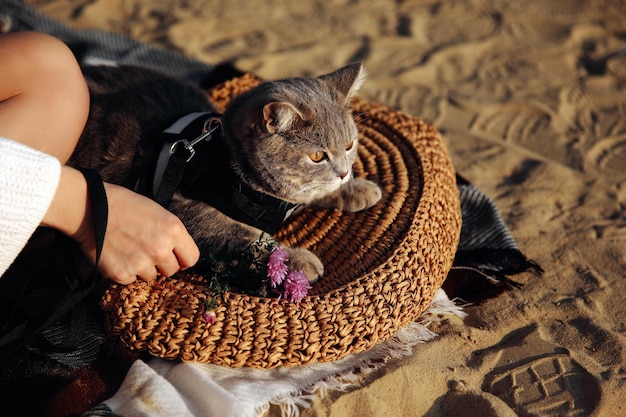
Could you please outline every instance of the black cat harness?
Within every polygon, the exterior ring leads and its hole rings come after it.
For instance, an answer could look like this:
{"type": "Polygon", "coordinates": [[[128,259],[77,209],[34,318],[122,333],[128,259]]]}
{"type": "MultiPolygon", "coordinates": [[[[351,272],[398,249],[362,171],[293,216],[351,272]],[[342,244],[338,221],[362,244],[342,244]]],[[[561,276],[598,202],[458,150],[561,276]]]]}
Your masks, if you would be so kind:
{"type": "Polygon", "coordinates": [[[291,215],[298,205],[277,198],[254,189],[234,175],[230,166],[230,158],[222,138],[222,128],[221,115],[207,112],[196,112],[182,117],[163,132],[163,145],[156,161],[151,183],[152,198],[165,207],[177,190],[185,197],[205,202],[229,217],[260,229],[270,234],[276,233],[285,219],[291,215]]]}

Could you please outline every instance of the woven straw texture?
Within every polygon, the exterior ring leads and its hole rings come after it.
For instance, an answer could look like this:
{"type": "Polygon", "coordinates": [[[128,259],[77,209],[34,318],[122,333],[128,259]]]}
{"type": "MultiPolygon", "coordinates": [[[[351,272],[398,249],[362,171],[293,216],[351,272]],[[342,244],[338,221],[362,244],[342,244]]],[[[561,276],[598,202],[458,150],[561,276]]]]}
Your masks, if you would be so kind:
{"type": "MultiPolygon", "coordinates": [[[[349,354],[365,351],[390,338],[401,328],[413,321],[428,307],[436,291],[442,284],[452,264],[458,243],[461,221],[459,198],[453,168],[441,136],[434,128],[418,119],[356,98],[353,104],[360,135],[355,174],[376,181],[383,190],[382,200],[372,208],[360,213],[307,209],[292,217],[275,236],[286,245],[308,248],[319,256],[325,264],[325,276],[313,286],[308,297],[298,303],[228,292],[216,311],[217,321],[209,326],[203,318],[205,293],[202,277],[182,273],[170,279],[160,278],[151,283],[139,282],[126,286],[111,285],[100,302],[105,312],[108,333],[133,350],[146,351],[158,357],[218,364],[224,366],[266,368],[301,365],[322,361],[338,360],[349,354]]],[[[210,92],[210,97],[221,109],[234,96],[258,84],[257,77],[246,75],[220,85],[210,92]]]]}

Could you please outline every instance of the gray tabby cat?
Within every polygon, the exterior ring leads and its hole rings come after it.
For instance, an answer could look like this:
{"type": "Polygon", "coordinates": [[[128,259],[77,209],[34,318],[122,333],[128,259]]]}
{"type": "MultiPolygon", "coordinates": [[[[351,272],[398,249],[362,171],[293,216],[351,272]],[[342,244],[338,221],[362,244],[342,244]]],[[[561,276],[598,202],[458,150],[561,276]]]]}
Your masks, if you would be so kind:
{"type": "MultiPolygon", "coordinates": [[[[361,64],[353,64],[317,78],[296,78],[267,82],[235,98],[222,115],[222,136],[211,140],[220,143],[223,151],[212,149],[204,156],[199,155],[200,166],[210,166],[188,187],[189,191],[176,192],[167,207],[182,220],[202,251],[217,253],[227,250],[235,255],[263,235],[256,225],[233,219],[201,199],[206,187],[227,183],[229,189],[247,189],[295,205],[358,211],[372,206],[382,197],[379,186],[368,180],[352,177],[352,166],[357,155],[358,133],[349,104],[365,78],[361,64]]],[[[92,94],[91,113],[84,133],[69,164],[98,169],[105,181],[121,184],[146,194],[142,181],[143,172],[154,166],[154,157],[161,145],[158,135],[179,117],[191,112],[213,111],[203,92],[198,88],[150,71],[129,67],[91,67],[83,69],[92,94]]],[[[290,270],[302,270],[311,283],[323,275],[323,264],[314,253],[300,248],[288,248],[290,270]]]]}

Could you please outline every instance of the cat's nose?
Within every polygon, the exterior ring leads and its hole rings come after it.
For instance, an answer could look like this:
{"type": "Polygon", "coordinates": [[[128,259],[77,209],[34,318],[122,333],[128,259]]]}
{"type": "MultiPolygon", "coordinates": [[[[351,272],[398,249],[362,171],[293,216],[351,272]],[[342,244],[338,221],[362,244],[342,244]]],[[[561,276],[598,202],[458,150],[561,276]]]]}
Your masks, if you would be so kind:
{"type": "Polygon", "coordinates": [[[347,170],[346,172],[340,173],[339,176],[342,181],[348,174],[347,170]]]}

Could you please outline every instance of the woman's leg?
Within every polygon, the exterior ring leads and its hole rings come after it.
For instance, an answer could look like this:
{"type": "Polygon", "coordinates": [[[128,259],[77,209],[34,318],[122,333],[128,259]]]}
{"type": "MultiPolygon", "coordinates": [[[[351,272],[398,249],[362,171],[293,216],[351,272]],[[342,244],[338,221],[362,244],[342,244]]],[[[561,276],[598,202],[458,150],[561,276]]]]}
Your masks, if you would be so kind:
{"type": "Polygon", "coordinates": [[[89,110],[89,93],[78,63],[69,48],[61,41],[49,35],[32,32],[17,32],[0,35],[0,135],[23,143],[31,147],[54,156],[64,163],[72,153],[83,130],[89,110]]]}

